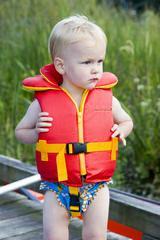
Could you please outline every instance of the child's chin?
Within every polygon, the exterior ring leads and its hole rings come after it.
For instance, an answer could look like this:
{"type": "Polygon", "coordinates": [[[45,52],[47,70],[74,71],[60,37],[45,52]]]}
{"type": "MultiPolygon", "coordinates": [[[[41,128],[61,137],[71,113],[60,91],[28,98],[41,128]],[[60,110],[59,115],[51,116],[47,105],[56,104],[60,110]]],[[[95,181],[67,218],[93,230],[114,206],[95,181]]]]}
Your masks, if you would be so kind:
{"type": "Polygon", "coordinates": [[[97,84],[93,84],[89,86],[88,85],[87,89],[90,90],[94,89],[96,85],[97,84]]]}

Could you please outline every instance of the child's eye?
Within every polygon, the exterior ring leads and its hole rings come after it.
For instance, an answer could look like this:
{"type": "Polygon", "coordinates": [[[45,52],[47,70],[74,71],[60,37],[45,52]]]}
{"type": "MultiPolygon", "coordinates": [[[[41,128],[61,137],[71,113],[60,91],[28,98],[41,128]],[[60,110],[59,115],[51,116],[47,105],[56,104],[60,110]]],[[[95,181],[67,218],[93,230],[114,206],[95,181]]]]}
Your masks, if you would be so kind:
{"type": "Polygon", "coordinates": [[[91,64],[91,61],[89,60],[82,62],[82,64],[91,64]]]}
{"type": "Polygon", "coordinates": [[[101,59],[97,61],[99,62],[97,63],[103,63],[103,59],[101,59]]]}
{"type": "MultiPolygon", "coordinates": [[[[95,62],[92,60],[88,60],[80,63],[83,64],[88,64],[86,65],[91,64],[95,62]]],[[[98,64],[103,63],[103,59],[99,59],[101,60],[98,60],[98,64]]]]}

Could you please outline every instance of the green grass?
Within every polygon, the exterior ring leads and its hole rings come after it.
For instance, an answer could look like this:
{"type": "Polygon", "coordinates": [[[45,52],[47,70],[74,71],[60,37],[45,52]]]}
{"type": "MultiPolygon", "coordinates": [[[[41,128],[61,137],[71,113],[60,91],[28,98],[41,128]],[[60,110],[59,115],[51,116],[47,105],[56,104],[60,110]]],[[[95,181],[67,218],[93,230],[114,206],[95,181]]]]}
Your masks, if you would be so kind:
{"type": "Polygon", "coordinates": [[[67,16],[75,14],[84,14],[101,26],[107,34],[108,42],[108,46],[106,60],[104,66],[106,71],[114,72],[119,77],[119,84],[114,90],[114,94],[122,103],[125,109],[129,112],[133,119],[134,123],[134,130],[127,141],[127,149],[120,148],[120,156],[118,162],[118,168],[114,177],[115,181],[114,186],[143,195],[156,198],[160,198],[160,146],[159,142],[160,136],[160,72],[159,64],[160,60],[160,44],[159,40],[160,24],[160,16],[148,10],[140,16],[133,15],[132,13],[108,8],[105,4],[98,4],[96,0],[84,1],[74,0],[44,0],[7,0],[0,2],[0,25],[1,29],[0,34],[0,123],[1,127],[0,136],[0,153],[21,159],[24,161],[34,162],[34,147],[18,143],[14,135],[14,130],[17,123],[24,114],[32,99],[31,94],[21,90],[21,80],[28,76],[37,74],[40,67],[50,62],[47,50],[47,43],[50,31],[55,23],[59,20],[67,16]]]}

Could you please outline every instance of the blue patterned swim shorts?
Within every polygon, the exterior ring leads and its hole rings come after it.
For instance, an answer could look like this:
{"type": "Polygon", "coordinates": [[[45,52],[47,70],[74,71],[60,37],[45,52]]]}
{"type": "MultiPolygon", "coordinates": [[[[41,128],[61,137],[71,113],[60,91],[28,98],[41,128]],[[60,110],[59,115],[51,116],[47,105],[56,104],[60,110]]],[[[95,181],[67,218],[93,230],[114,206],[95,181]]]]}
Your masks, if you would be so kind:
{"type": "MultiPolygon", "coordinates": [[[[80,209],[80,213],[83,214],[87,209],[87,208],[95,197],[98,190],[112,182],[112,180],[108,182],[102,182],[90,184],[86,184],[81,187],[79,187],[79,197],[80,209]]],[[[69,187],[61,183],[54,183],[46,181],[42,181],[40,186],[40,190],[47,191],[52,191],[56,193],[57,199],[60,205],[66,208],[69,213],[70,216],[70,200],[69,187]]]]}

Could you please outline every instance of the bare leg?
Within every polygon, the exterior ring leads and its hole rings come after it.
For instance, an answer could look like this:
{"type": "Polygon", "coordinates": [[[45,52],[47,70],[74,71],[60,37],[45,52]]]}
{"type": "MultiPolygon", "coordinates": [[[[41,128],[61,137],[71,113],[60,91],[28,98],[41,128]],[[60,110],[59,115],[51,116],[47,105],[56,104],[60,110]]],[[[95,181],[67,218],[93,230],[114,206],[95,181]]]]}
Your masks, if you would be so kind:
{"type": "Polygon", "coordinates": [[[95,198],[88,208],[86,212],[83,215],[83,224],[84,222],[82,235],[83,236],[83,240],[106,240],[106,228],[108,220],[109,204],[109,191],[108,186],[103,187],[105,188],[100,189],[95,197],[95,198]]]}
{"type": "Polygon", "coordinates": [[[59,204],[57,200],[55,192],[47,191],[45,195],[43,211],[43,222],[44,240],[68,240],[69,238],[68,228],[69,220],[68,214],[66,209],[59,204]]]}

